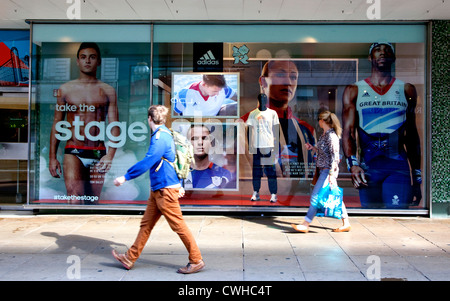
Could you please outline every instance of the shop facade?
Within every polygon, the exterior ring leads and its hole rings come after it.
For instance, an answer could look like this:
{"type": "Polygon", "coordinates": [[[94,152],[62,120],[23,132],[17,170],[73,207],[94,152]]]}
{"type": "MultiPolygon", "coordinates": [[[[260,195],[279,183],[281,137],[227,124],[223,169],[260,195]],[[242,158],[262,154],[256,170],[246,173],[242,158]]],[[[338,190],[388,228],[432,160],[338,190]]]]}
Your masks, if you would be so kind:
{"type": "Polygon", "coordinates": [[[304,147],[305,143],[315,144],[322,133],[318,123],[318,113],[327,110],[335,113],[343,127],[338,184],[344,190],[344,201],[351,212],[365,214],[398,214],[430,216],[434,204],[445,204],[449,190],[438,183],[448,182],[448,176],[435,179],[435,167],[446,160],[445,155],[434,157],[434,140],[433,127],[444,130],[432,113],[444,104],[433,98],[434,93],[448,93],[448,88],[435,91],[433,68],[434,38],[448,27],[448,22],[333,23],[305,23],[277,22],[266,24],[252,22],[238,23],[213,22],[205,23],[186,22],[58,23],[46,21],[30,21],[29,58],[17,56],[29,70],[30,80],[22,82],[28,89],[27,126],[26,139],[21,138],[27,147],[26,157],[16,161],[27,166],[26,201],[21,202],[28,208],[144,210],[149,192],[149,176],[143,176],[120,187],[113,186],[114,178],[124,174],[129,167],[144,157],[148,147],[150,131],[147,122],[147,109],[152,104],[163,104],[171,110],[168,125],[188,138],[194,145],[195,163],[189,176],[183,183],[187,194],[179,201],[185,211],[252,212],[306,212],[315,168],[315,155],[304,147]],[[264,145],[253,134],[260,133],[265,125],[252,118],[260,93],[268,96],[268,107],[277,113],[277,126],[269,128],[273,142],[264,145]],[[369,184],[359,189],[354,187],[350,165],[360,165],[369,184]],[[224,81],[223,87],[208,98],[201,89],[209,77],[224,81]],[[384,90],[373,83],[381,74],[390,80],[384,90]],[[349,90],[358,85],[360,96],[351,96],[349,90]],[[250,200],[254,190],[259,190],[259,200],[250,200]],[[270,200],[273,192],[278,196],[275,202],[270,200]]]}

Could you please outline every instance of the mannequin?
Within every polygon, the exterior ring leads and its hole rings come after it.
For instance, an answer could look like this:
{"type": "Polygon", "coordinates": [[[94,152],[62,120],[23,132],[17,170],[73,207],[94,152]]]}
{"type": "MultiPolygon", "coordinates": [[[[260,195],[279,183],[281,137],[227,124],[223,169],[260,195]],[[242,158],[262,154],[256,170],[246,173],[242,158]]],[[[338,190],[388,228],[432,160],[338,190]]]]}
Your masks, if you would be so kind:
{"type": "Polygon", "coordinates": [[[247,122],[246,122],[249,127],[249,151],[253,156],[253,166],[252,170],[253,182],[253,194],[250,201],[260,201],[259,191],[261,184],[261,179],[264,172],[268,178],[269,188],[271,195],[270,202],[274,203],[277,202],[277,183],[275,163],[275,156],[273,151],[276,146],[274,141],[278,141],[278,137],[275,137],[274,133],[278,133],[279,122],[277,114],[275,111],[267,107],[268,100],[266,94],[259,94],[257,98],[258,100],[258,106],[254,110],[250,112],[247,122]]]}

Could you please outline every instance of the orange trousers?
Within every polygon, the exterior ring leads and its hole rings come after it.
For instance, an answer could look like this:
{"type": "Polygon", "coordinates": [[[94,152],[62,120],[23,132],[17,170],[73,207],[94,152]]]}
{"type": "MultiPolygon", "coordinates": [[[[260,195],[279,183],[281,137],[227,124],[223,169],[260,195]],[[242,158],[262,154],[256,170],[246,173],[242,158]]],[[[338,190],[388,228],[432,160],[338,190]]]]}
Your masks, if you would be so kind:
{"type": "Polygon", "coordinates": [[[140,224],[140,229],[136,239],[132,247],[127,251],[127,255],[130,260],[134,262],[138,259],[150,236],[151,232],[155,225],[163,214],[172,230],[179,235],[189,254],[189,263],[196,264],[202,260],[201,253],[197,245],[194,237],[184,221],[178,200],[179,188],[163,188],[163,189],[152,191],[149,198],[146,209],[140,224]]]}

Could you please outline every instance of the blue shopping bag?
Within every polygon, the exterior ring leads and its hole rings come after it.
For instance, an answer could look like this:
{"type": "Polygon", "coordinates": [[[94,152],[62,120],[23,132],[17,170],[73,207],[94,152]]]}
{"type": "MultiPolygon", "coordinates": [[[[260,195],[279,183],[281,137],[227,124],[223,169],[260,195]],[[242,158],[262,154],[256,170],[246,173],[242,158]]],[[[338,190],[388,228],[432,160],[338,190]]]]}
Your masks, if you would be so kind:
{"type": "Polygon", "coordinates": [[[316,216],[320,216],[341,219],[342,217],[343,189],[337,186],[332,187],[328,184],[322,188],[319,192],[317,200],[311,204],[317,209],[316,216]]]}

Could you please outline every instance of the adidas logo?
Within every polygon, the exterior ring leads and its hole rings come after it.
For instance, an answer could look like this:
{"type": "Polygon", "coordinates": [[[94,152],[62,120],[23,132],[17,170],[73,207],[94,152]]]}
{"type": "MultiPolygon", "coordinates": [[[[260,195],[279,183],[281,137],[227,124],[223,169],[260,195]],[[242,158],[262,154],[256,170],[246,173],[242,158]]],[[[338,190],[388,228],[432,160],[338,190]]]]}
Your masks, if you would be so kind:
{"type": "Polygon", "coordinates": [[[364,97],[370,97],[370,94],[366,91],[363,92],[365,93],[361,96],[364,97]]]}
{"type": "Polygon", "coordinates": [[[219,61],[216,59],[211,51],[212,50],[208,50],[197,62],[198,65],[219,65],[219,61]]]}

